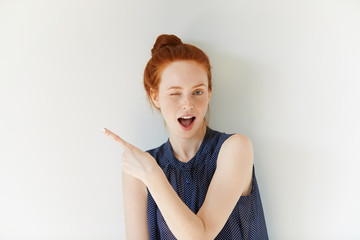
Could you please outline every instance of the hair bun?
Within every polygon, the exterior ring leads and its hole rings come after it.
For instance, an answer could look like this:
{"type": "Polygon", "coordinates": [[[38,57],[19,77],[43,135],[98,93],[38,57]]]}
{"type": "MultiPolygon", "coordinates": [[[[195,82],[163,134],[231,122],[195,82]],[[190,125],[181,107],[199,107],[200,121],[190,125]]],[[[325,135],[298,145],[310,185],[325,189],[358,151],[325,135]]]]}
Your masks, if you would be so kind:
{"type": "Polygon", "coordinates": [[[182,42],[177,36],[173,35],[165,34],[163,34],[159,36],[158,37],[151,51],[153,56],[156,52],[157,52],[162,48],[170,46],[174,47],[183,43],[182,42]]]}

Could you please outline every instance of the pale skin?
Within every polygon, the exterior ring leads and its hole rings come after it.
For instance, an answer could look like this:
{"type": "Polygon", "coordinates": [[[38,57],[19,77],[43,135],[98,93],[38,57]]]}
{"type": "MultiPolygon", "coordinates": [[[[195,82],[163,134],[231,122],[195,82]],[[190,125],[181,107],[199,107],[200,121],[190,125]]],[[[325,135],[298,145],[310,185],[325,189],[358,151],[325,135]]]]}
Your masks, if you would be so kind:
{"type": "MultiPolygon", "coordinates": [[[[170,184],[164,173],[152,156],[132,145],[106,128],[104,133],[112,138],[124,150],[122,156],[124,205],[127,239],[149,239],[147,216],[147,189],[149,190],[161,212],[169,228],[177,239],[190,239],[203,240],[214,239],[221,230],[225,224],[240,197],[250,194],[251,188],[253,157],[253,147],[249,138],[241,134],[235,134],[228,138],[222,145],[218,156],[216,169],[203,204],[197,214],[193,213],[179,197],[170,184]]],[[[190,61],[180,61],[172,63],[164,69],[161,75],[161,81],[158,91],[152,91],[152,100],[154,104],[161,112],[166,123],[170,135],[169,139],[175,156],[182,162],[187,162],[195,155],[205,135],[206,129],[204,119],[211,96],[211,92],[208,88],[208,82],[206,72],[200,65],[190,61]],[[190,130],[181,129],[178,118],[185,115],[195,116],[194,125],[190,130]]]]}

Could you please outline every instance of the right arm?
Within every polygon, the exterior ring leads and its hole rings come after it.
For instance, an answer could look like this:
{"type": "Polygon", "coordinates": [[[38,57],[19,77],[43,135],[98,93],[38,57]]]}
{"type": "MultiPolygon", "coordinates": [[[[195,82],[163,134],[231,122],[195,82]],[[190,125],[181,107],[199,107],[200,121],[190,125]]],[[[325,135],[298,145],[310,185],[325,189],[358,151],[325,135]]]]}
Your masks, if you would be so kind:
{"type": "Polygon", "coordinates": [[[122,171],[123,193],[124,209],[125,217],[126,240],[135,240],[142,239],[147,240],[149,239],[149,235],[147,217],[147,189],[145,184],[140,180],[122,171]]]}

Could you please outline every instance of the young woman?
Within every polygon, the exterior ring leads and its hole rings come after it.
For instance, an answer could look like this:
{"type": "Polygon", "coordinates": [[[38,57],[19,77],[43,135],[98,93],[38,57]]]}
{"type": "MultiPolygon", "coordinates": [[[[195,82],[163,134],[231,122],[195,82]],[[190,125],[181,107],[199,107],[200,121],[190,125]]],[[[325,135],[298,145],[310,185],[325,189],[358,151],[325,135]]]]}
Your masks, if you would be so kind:
{"type": "Polygon", "coordinates": [[[123,174],[123,186],[126,234],[128,240],[186,239],[207,240],[212,239],[231,240],[250,239],[254,240],[268,239],[265,221],[253,163],[253,147],[249,138],[241,134],[228,134],[216,131],[207,126],[205,117],[211,97],[212,85],[209,59],[203,51],[193,45],[185,44],[176,35],[159,35],[152,50],[152,57],[144,70],[144,86],[150,101],[162,114],[169,132],[169,140],[157,148],[144,152],[124,140],[105,128],[105,133],[119,143],[124,150],[122,158],[123,174]]]}

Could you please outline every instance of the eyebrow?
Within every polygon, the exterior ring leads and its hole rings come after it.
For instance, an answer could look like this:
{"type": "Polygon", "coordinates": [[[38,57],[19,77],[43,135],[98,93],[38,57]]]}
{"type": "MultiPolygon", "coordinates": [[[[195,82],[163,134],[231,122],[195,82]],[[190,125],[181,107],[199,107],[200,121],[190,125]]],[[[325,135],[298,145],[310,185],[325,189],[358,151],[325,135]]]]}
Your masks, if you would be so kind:
{"type": "MultiPolygon", "coordinates": [[[[168,88],[168,90],[173,89],[182,89],[182,87],[178,86],[172,86],[168,88]]],[[[194,86],[193,87],[193,88],[197,88],[202,86],[205,87],[206,85],[202,83],[194,86]]]]}

